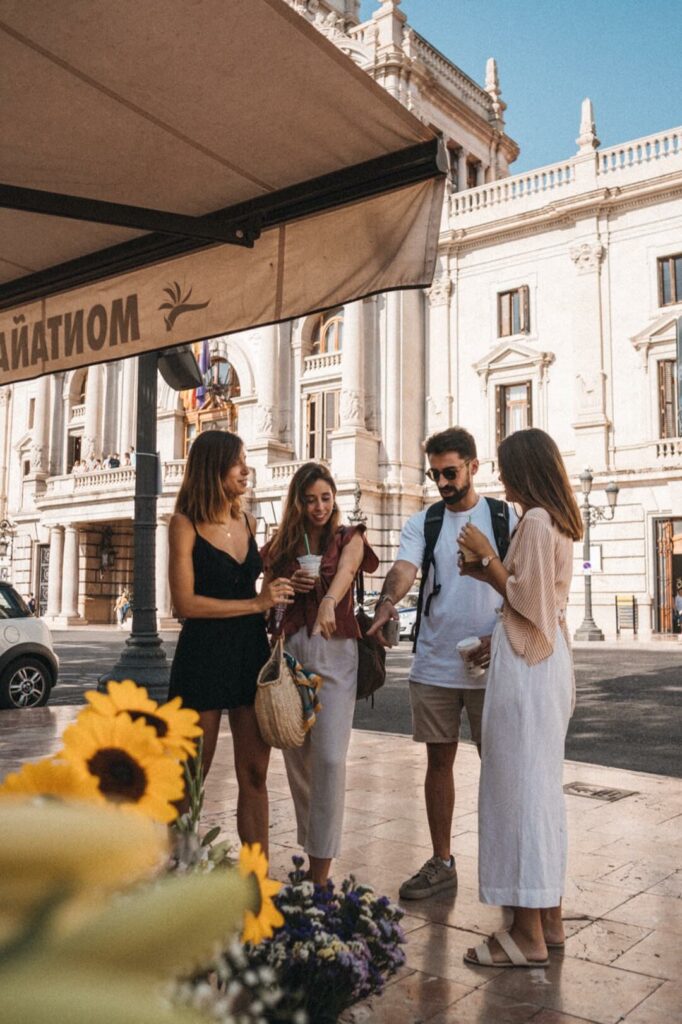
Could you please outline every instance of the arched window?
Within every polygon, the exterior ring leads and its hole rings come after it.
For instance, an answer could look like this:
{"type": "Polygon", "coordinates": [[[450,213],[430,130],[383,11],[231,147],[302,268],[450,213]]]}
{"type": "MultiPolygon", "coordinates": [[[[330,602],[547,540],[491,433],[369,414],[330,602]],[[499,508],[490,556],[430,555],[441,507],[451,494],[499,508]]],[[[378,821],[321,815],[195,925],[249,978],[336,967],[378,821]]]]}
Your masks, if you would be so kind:
{"type": "Polygon", "coordinates": [[[343,343],[343,307],[338,307],[319,315],[313,329],[311,354],[324,354],[342,351],[343,343]]]}
{"type": "Polygon", "coordinates": [[[238,429],[238,408],[233,400],[241,395],[240,380],[233,365],[218,351],[209,354],[209,364],[204,372],[204,384],[198,388],[182,392],[181,399],[185,411],[184,424],[184,441],[182,457],[186,457],[193,440],[201,432],[208,429],[222,429],[237,433],[238,429]]]}

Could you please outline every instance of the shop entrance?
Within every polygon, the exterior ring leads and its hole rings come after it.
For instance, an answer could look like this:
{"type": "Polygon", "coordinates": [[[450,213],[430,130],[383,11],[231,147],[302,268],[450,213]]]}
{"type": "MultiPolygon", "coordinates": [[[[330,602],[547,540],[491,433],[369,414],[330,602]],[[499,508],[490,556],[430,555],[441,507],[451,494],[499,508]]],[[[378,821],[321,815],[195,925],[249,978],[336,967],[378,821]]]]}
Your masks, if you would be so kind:
{"type": "Polygon", "coordinates": [[[654,533],[656,564],[655,626],[657,633],[666,634],[679,633],[682,626],[682,615],[675,605],[676,596],[682,596],[682,518],[668,518],[654,520],[654,533]]]}

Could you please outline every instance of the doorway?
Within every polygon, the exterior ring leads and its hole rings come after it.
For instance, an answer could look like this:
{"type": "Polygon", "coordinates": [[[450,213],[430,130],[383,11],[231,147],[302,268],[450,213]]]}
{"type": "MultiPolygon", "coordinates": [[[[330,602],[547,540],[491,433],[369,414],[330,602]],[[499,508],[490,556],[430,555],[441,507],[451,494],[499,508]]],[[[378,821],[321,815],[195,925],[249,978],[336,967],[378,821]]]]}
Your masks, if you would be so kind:
{"type": "Polygon", "coordinates": [[[662,634],[672,634],[680,631],[680,618],[675,609],[675,597],[677,593],[678,583],[682,584],[682,518],[667,518],[654,520],[654,534],[656,565],[655,622],[655,631],[662,634]]]}

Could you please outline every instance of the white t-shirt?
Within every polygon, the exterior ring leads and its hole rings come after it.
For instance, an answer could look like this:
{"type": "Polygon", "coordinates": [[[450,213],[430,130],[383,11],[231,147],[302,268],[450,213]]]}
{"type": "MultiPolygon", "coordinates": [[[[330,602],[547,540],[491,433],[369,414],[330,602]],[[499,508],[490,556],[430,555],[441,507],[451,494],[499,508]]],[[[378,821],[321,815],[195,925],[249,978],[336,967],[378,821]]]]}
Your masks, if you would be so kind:
{"type": "MultiPolygon", "coordinates": [[[[496,548],[488,502],[481,496],[476,505],[465,512],[454,512],[446,507],[441,530],[434,551],[440,593],[433,598],[427,617],[423,612],[433,585],[433,565],[429,572],[424,594],[424,601],[416,651],[410,675],[410,681],[452,688],[484,688],[487,681],[487,673],[475,679],[469,675],[455,645],[465,637],[491,635],[497,621],[496,610],[502,607],[502,597],[493,587],[486,583],[459,574],[457,537],[463,526],[470,521],[484,533],[496,548]]],[[[426,514],[424,510],[410,518],[402,528],[398,558],[421,568],[425,548],[424,526],[426,514]]],[[[510,534],[517,522],[517,517],[510,505],[510,534]]]]}

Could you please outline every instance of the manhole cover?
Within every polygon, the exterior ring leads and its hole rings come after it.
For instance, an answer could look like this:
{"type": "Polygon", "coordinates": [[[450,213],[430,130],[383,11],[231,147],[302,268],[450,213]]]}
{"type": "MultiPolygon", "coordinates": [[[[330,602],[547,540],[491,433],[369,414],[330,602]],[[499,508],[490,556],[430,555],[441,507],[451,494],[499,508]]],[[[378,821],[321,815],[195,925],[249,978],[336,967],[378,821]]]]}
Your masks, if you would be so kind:
{"type": "Polygon", "coordinates": [[[563,788],[564,792],[570,795],[582,796],[607,802],[614,802],[633,795],[637,795],[636,791],[631,791],[613,788],[606,788],[596,785],[579,782],[566,783],[563,788]]]}

